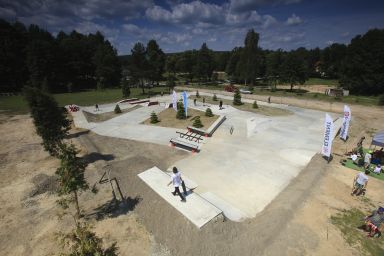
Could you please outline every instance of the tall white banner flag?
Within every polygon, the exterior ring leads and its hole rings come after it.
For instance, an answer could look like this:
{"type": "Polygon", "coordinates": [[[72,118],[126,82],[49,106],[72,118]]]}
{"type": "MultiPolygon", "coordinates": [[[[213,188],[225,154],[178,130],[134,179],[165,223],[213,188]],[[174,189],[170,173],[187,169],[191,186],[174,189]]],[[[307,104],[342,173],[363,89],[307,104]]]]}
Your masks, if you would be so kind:
{"type": "Polygon", "coordinates": [[[346,105],[344,107],[344,114],[343,123],[341,128],[340,137],[341,139],[346,140],[347,138],[348,133],[349,125],[351,118],[351,112],[350,108],[346,105]]]}
{"type": "Polygon", "coordinates": [[[188,96],[186,92],[184,91],[182,94],[184,106],[185,113],[185,117],[187,117],[187,111],[188,105],[187,100],[188,102],[188,96]]]}
{"type": "Polygon", "coordinates": [[[173,89],[172,100],[172,105],[176,112],[177,110],[177,94],[173,89]]]}
{"type": "Polygon", "coordinates": [[[332,118],[329,114],[326,114],[325,119],[325,124],[324,139],[322,149],[322,155],[329,157],[330,157],[332,144],[333,138],[333,134],[334,126],[332,118]]]}

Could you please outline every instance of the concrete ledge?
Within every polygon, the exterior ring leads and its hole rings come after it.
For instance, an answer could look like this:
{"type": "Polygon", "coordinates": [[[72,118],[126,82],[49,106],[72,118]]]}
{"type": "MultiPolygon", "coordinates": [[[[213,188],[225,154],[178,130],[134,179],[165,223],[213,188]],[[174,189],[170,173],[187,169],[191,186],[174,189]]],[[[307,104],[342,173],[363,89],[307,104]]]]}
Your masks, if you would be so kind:
{"type": "Polygon", "coordinates": [[[189,126],[187,127],[188,131],[192,131],[193,132],[207,137],[211,137],[217,128],[226,120],[226,116],[222,115],[223,116],[219,116],[219,117],[207,130],[203,130],[192,126],[189,126]]]}
{"type": "Polygon", "coordinates": [[[199,228],[203,227],[207,223],[214,218],[222,213],[222,211],[198,195],[194,193],[189,194],[186,198],[187,202],[181,202],[179,197],[174,196],[170,193],[174,190],[172,186],[167,186],[167,184],[170,180],[170,176],[165,173],[155,166],[137,175],[143,180],[143,181],[157,193],[166,201],[170,204],[190,221],[194,224],[199,228]]]}
{"type": "Polygon", "coordinates": [[[200,150],[200,146],[198,143],[184,139],[180,138],[173,138],[170,141],[174,147],[175,146],[185,149],[189,151],[195,152],[199,152],[200,150]]]}

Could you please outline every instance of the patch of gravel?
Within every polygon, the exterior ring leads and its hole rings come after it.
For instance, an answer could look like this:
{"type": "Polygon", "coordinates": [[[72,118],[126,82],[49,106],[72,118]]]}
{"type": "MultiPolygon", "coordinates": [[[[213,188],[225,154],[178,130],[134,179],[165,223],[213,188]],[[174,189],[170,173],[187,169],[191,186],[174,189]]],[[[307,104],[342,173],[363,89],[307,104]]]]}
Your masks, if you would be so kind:
{"type": "Polygon", "coordinates": [[[34,185],[34,187],[28,194],[29,197],[34,197],[36,196],[44,193],[53,194],[57,191],[58,187],[58,182],[57,177],[44,174],[39,174],[35,176],[31,180],[34,185]]]}

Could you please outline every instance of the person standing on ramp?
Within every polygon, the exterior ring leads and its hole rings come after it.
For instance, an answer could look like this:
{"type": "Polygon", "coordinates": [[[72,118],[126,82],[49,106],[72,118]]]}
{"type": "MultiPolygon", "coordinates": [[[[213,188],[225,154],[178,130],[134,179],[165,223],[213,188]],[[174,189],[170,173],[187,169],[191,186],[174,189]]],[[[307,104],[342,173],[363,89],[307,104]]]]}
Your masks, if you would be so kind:
{"type": "Polygon", "coordinates": [[[180,197],[182,202],[186,202],[186,200],[181,193],[179,189],[180,185],[181,187],[182,181],[181,174],[176,167],[173,167],[173,173],[171,177],[171,181],[166,185],[174,184],[173,185],[175,189],[172,193],[175,197],[177,193],[180,197]]]}

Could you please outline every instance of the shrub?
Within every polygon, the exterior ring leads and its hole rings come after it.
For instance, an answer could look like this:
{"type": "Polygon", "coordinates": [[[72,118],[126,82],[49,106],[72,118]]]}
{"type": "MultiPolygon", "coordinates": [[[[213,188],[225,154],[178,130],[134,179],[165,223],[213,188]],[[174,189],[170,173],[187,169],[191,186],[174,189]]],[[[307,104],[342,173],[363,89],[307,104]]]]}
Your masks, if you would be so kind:
{"type": "Polygon", "coordinates": [[[150,123],[154,124],[159,122],[159,120],[155,112],[153,110],[150,117],[150,123]]]}
{"type": "Polygon", "coordinates": [[[199,116],[195,117],[195,118],[194,122],[192,126],[198,128],[204,127],[203,126],[202,122],[201,124],[200,116],[199,116]]]}
{"type": "Polygon", "coordinates": [[[258,107],[259,109],[256,99],[253,103],[252,107],[255,109],[258,109],[258,107]]]}
{"type": "Polygon", "coordinates": [[[179,102],[177,104],[177,110],[178,108],[177,112],[176,117],[178,119],[186,119],[184,105],[183,107],[183,103],[179,102]]]}
{"type": "Polygon", "coordinates": [[[236,88],[234,96],[233,103],[235,105],[241,105],[243,104],[241,100],[241,97],[240,92],[238,88],[236,88]]]}
{"type": "Polygon", "coordinates": [[[127,98],[128,97],[129,97],[131,93],[129,83],[127,80],[124,80],[122,86],[122,91],[123,97],[127,98]]]}
{"type": "Polygon", "coordinates": [[[213,101],[217,101],[218,100],[216,94],[214,94],[212,99],[213,101]]]}
{"type": "Polygon", "coordinates": [[[205,112],[205,116],[210,117],[214,116],[213,115],[212,110],[209,108],[207,108],[205,112]]]}
{"type": "Polygon", "coordinates": [[[196,98],[200,98],[199,91],[197,89],[196,94],[196,98]]]}
{"type": "Polygon", "coordinates": [[[379,97],[378,104],[379,106],[383,106],[384,104],[384,94],[381,94],[379,97]]]}
{"type": "Polygon", "coordinates": [[[114,107],[116,108],[114,110],[115,114],[123,113],[122,112],[118,104],[114,107]]]}

